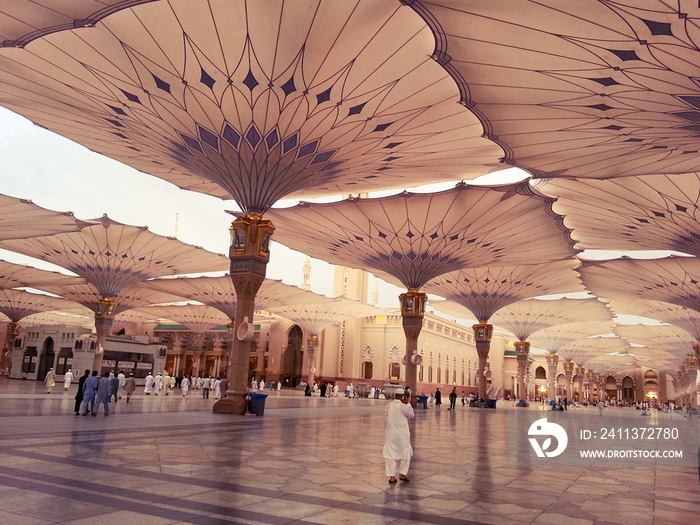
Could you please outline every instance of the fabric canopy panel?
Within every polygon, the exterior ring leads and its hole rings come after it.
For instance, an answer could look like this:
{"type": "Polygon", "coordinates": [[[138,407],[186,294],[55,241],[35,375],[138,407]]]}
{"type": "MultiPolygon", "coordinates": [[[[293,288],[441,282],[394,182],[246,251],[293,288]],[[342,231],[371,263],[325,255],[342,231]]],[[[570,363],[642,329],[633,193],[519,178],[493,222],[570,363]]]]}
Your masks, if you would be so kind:
{"type": "Polygon", "coordinates": [[[532,333],[557,325],[585,320],[590,321],[611,321],[612,313],[603,302],[597,299],[577,299],[535,300],[531,299],[513,304],[502,309],[495,314],[491,320],[493,324],[505,328],[521,340],[526,340],[532,333]]]}
{"type": "MultiPolygon", "coordinates": [[[[681,328],[668,325],[657,326],[636,324],[638,325],[620,325],[616,327],[615,332],[618,335],[633,344],[641,344],[647,347],[652,354],[656,350],[670,354],[677,358],[681,359],[690,354],[693,353],[692,346],[699,342],[690,334],[681,328]]],[[[662,358],[660,352],[657,357],[662,358]]]]}
{"type": "Polygon", "coordinates": [[[9,240],[0,242],[0,248],[17,252],[61,266],[82,277],[104,297],[116,297],[121,290],[152,277],[225,270],[230,266],[229,258],[181,242],[175,239],[154,234],[146,228],[121,224],[104,216],[78,232],[20,240],[9,240]]]}
{"type": "MultiPolygon", "coordinates": [[[[581,365],[585,362],[597,357],[610,353],[626,352],[630,347],[629,343],[618,337],[589,337],[568,343],[558,350],[558,354],[566,360],[574,362],[581,365]]],[[[630,358],[630,362],[632,365],[634,360],[630,358]]]]}
{"type": "Polygon", "coordinates": [[[506,162],[531,170],[535,175],[590,177],[597,178],[659,173],[685,173],[699,171],[698,140],[700,108],[697,80],[700,74],[697,6],[680,2],[625,0],[610,2],[587,0],[547,2],[524,0],[516,2],[482,1],[428,0],[411,4],[426,20],[436,34],[436,52],[456,78],[465,99],[482,118],[488,136],[493,136],[506,150],[506,162]]]}
{"type": "Polygon", "coordinates": [[[694,257],[669,257],[660,259],[638,260],[627,258],[605,261],[586,261],[580,270],[583,282],[591,292],[605,298],[623,297],[666,302],[692,309],[700,313],[700,260],[694,257]]]}
{"type": "MultiPolygon", "coordinates": [[[[422,291],[444,297],[468,309],[479,322],[487,322],[494,313],[507,305],[529,298],[551,294],[580,292],[585,290],[575,270],[581,264],[576,260],[565,260],[541,264],[465,269],[441,275],[425,285],[422,291]]],[[[439,311],[441,303],[431,302],[439,311]]]]}
{"type": "Polygon", "coordinates": [[[229,318],[219,310],[205,305],[185,304],[187,305],[172,305],[152,306],[140,308],[136,311],[154,319],[166,319],[186,326],[194,332],[200,334],[215,328],[229,323],[229,318]]]}
{"type": "MultiPolygon", "coordinates": [[[[145,287],[140,284],[136,284],[122,289],[116,297],[117,303],[114,309],[114,313],[118,314],[127,311],[131,309],[155,304],[183,302],[185,298],[175,295],[161,292],[145,287]]],[[[40,287],[44,291],[55,294],[85,306],[94,311],[97,303],[103,296],[92,284],[84,283],[85,284],[66,286],[55,286],[47,285],[40,287]]]]}
{"type": "MultiPolygon", "coordinates": [[[[180,296],[188,300],[197,301],[220,310],[232,320],[235,318],[237,296],[230,274],[218,277],[181,277],[173,279],[155,279],[144,282],[143,286],[147,288],[162,292],[180,296]]],[[[262,284],[256,296],[255,306],[259,310],[267,310],[274,307],[292,304],[313,304],[331,301],[332,299],[297,287],[285,284],[277,280],[265,279],[262,284]]]]}
{"type": "Polygon", "coordinates": [[[320,304],[279,306],[269,309],[272,313],[288,319],[300,325],[309,336],[317,336],[325,329],[341,322],[357,318],[381,315],[386,315],[385,311],[380,308],[345,298],[337,298],[332,301],[320,304]]]}
{"type": "Polygon", "coordinates": [[[613,334],[613,329],[616,324],[611,321],[591,321],[587,322],[577,322],[561,324],[540,330],[529,336],[528,341],[534,346],[546,350],[551,353],[555,353],[561,348],[567,344],[584,338],[609,334],[613,334]]]}
{"type": "Polygon", "coordinates": [[[565,216],[565,225],[570,228],[579,248],[584,249],[619,250],[672,250],[700,257],[700,215],[697,210],[700,203],[700,173],[623,177],[609,180],[555,179],[534,182],[537,189],[557,199],[553,210],[565,216]]]}
{"type": "Polygon", "coordinates": [[[80,315],[88,314],[84,307],[61,298],[53,297],[19,290],[9,289],[4,290],[0,290],[0,312],[4,313],[12,322],[18,322],[27,316],[41,312],[54,311],[68,312],[80,315]]]}
{"type": "Polygon", "coordinates": [[[11,263],[0,259],[0,288],[9,288],[28,287],[42,289],[42,285],[67,286],[72,286],[85,283],[82,278],[39,269],[26,265],[11,263]]]}
{"type": "Polygon", "coordinates": [[[31,237],[78,231],[88,223],[78,220],[69,212],[58,212],[45,209],[38,206],[28,200],[16,198],[0,194],[0,240],[11,239],[23,239],[31,237]]]}
{"type": "Polygon", "coordinates": [[[576,253],[568,230],[562,225],[562,218],[551,211],[552,201],[531,190],[527,182],[495,186],[458,185],[453,189],[431,194],[405,193],[381,198],[361,198],[326,204],[303,204],[290,208],[269,210],[266,217],[272,220],[277,228],[274,237],[276,241],[330,263],[366,269],[391,282],[418,289],[437,276],[460,269],[532,263],[567,259],[576,253]]]}
{"type": "Polygon", "coordinates": [[[94,318],[89,311],[85,311],[85,315],[67,314],[56,311],[51,312],[43,312],[30,315],[22,319],[22,324],[25,328],[35,326],[55,325],[72,326],[87,328],[92,328],[94,325],[94,318]]]}
{"type": "Polygon", "coordinates": [[[659,301],[649,301],[645,300],[613,298],[609,301],[609,306],[616,315],[630,315],[644,317],[657,320],[677,326],[687,331],[700,343],[700,312],[686,307],[659,301]]]}
{"type": "MultiPolygon", "coordinates": [[[[338,2],[331,0],[300,0],[293,2],[237,2],[221,0],[190,0],[186,2],[120,2],[120,10],[111,14],[110,7],[63,30],[39,31],[6,42],[0,52],[0,104],[61,135],[137,169],[185,188],[227,199],[233,198],[244,211],[262,212],[283,196],[304,197],[415,186],[429,181],[467,179],[502,167],[503,150],[483,135],[483,126],[470,110],[459,104],[461,96],[454,80],[432,56],[434,36],[424,20],[412,10],[384,0],[338,2]]],[[[37,18],[34,2],[20,2],[29,8],[26,15],[19,8],[14,15],[30,22],[37,18]]],[[[63,25],[67,13],[49,17],[63,25]]]]}

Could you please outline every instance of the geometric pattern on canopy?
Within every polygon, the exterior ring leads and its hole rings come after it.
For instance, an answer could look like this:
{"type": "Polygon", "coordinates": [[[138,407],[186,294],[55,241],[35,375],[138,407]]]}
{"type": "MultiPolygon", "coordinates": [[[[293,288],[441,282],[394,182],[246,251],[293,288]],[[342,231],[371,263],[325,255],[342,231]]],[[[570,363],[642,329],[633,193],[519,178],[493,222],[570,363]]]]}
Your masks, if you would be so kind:
{"type": "MultiPolygon", "coordinates": [[[[617,337],[590,337],[577,340],[566,344],[558,350],[558,354],[567,361],[573,361],[579,365],[592,359],[606,354],[624,352],[630,349],[629,343],[621,338],[617,337]]],[[[630,358],[630,361],[634,360],[630,358]]]]}
{"type": "Polygon", "coordinates": [[[172,305],[150,306],[136,309],[136,311],[152,318],[173,321],[178,324],[184,325],[195,333],[201,334],[207,331],[226,324],[230,321],[227,316],[217,309],[206,305],[184,304],[186,305],[172,305]]]}
{"type": "Polygon", "coordinates": [[[56,212],[39,207],[29,200],[20,199],[0,194],[0,240],[11,239],[19,239],[37,236],[48,235],[64,232],[75,232],[87,224],[77,219],[69,212],[56,212]]]}
{"type": "Polygon", "coordinates": [[[81,278],[67,275],[57,272],[42,270],[27,265],[11,263],[0,259],[0,288],[11,288],[28,287],[41,289],[41,285],[73,285],[84,282],[81,278]]]}
{"type": "Polygon", "coordinates": [[[491,320],[493,324],[505,328],[516,336],[519,340],[524,341],[532,334],[540,330],[561,324],[583,321],[609,321],[612,317],[611,312],[603,302],[595,298],[587,299],[569,299],[565,298],[553,300],[539,300],[533,299],[517,302],[502,309],[495,314],[491,320]]]}
{"type": "MultiPolygon", "coordinates": [[[[562,293],[573,293],[585,290],[575,270],[580,264],[578,260],[572,259],[541,264],[464,269],[442,275],[432,280],[422,287],[422,291],[444,297],[465,307],[481,322],[487,322],[494,313],[509,304],[533,297],[562,293]]],[[[430,304],[440,309],[434,301],[430,304]]]]}
{"type": "Polygon", "coordinates": [[[577,322],[561,324],[540,330],[530,335],[528,339],[532,346],[546,350],[551,353],[556,353],[559,349],[567,344],[583,338],[611,334],[615,325],[612,321],[590,321],[586,322],[577,322]]]}
{"type": "MultiPolygon", "coordinates": [[[[218,277],[185,277],[157,279],[142,282],[143,287],[180,296],[189,300],[197,301],[212,307],[216,308],[228,316],[231,320],[235,319],[237,296],[230,274],[218,277]]],[[[265,279],[256,295],[254,307],[258,310],[266,310],[273,307],[294,304],[307,304],[327,302],[333,299],[297,287],[285,284],[277,280],[265,279]]]]}
{"type": "MultiPolygon", "coordinates": [[[[435,37],[421,17],[398,2],[375,1],[216,2],[212,0],[190,0],[183,2],[122,3],[117,13],[87,17],[69,26],[61,15],[55,17],[64,30],[31,31],[0,48],[0,104],[55,132],[114,159],[185,188],[237,201],[244,211],[262,212],[283,196],[303,197],[414,186],[424,182],[473,178],[499,165],[504,150],[483,135],[483,124],[459,102],[460,92],[453,78],[431,57],[435,37]]],[[[13,15],[23,21],[22,8],[13,15]]]]}
{"type": "Polygon", "coordinates": [[[603,180],[554,178],[535,182],[535,187],[540,191],[557,199],[553,207],[556,212],[564,216],[564,222],[572,231],[572,235],[577,241],[577,247],[581,249],[622,250],[672,250],[700,257],[700,173],[667,175],[650,175],[603,180]]]}
{"type": "Polygon", "coordinates": [[[496,186],[483,186],[460,184],[450,190],[429,194],[406,192],[388,197],[351,199],[335,203],[303,204],[290,208],[269,210],[266,216],[276,224],[275,241],[331,263],[365,269],[393,283],[417,289],[441,274],[466,268],[533,263],[534,257],[539,262],[569,259],[574,253],[568,230],[562,225],[562,218],[551,211],[552,200],[534,192],[526,182],[496,186]]]}
{"type": "Polygon", "coordinates": [[[72,326],[90,328],[94,327],[94,317],[89,311],[85,311],[85,316],[68,314],[55,311],[50,312],[44,312],[33,314],[22,319],[22,326],[26,328],[36,326],[55,325],[72,326]]]}
{"type": "Polygon", "coordinates": [[[639,260],[627,258],[605,261],[586,261],[579,271],[583,281],[591,292],[607,299],[617,297],[668,302],[700,312],[700,260],[695,257],[668,257],[660,259],[639,260]]]}
{"type": "Polygon", "coordinates": [[[386,311],[379,308],[356,301],[343,298],[337,298],[333,300],[319,304],[292,305],[270,308],[270,312],[288,319],[301,326],[308,336],[317,336],[326,328],[347,320],[382,315],[386,315],[386,311]]]}
{"type": "Polygon", "coordinates": [[[634,299],[627,299],[615,298],[610,300],[609,306],[616,315],[630,315],[644,317],[657,320],[674,325],[687,331],[700,343],[700,312],[695,310],[665,302],[657,301],[650,301],[634,299]]]}
{"type": "Polygon", "coordinates": [[[4,314],[13,322],[17,322],[30,315],[42,312],[51,311],[58,311],[83,315],[88,314],[84,307],[61,298],[26,292],[21,290],[6,289],[0,291],[0,311],[4,314]]]}
{"type": "Polygon", "coordinates": [[[21,240],[9,240],[0,242],[0,248],[17,252],[58,265],[80,276],[93,286],[104,297],[116,297],[124,289],[141,281],[157,276],[226,270],[231,266],[228,258],[182,242],[176,239],[155,234],[144,227],[129,226],[112,220],[105,216],[90,222],[94,225],[83,228],[80,232],[67,233],[21,240]]]}
{"type": "Polygon", "coordinates": [[[436,33],[436,55],[441,56],[457,79],[464,98],[474,104],[488,134],[495,135],[506,150],[506,161],[542,174],[598,178],[657,173],[684,173],[700,171],[698,148],[700,105],[697,80],[700,76],[700,39],[695,29],[700,21],[696,3],[628,0],[614,2],[591,0],[544,2],[537,0],[520,0],[516,2],[457,2],[453,0],[433,0],[411,3],[436,33]]]}

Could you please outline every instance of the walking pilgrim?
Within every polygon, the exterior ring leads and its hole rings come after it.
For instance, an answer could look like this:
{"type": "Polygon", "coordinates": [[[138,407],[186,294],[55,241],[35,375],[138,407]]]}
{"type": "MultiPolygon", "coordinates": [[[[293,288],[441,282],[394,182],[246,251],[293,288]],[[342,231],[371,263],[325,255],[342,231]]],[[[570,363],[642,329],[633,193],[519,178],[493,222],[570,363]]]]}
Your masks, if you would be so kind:
{"type": "Polygon", "coordinates": [[[398,479],[404,482],[410,481],[407,476],[413,451],[410,441],[410,430],[408,424],[408,419],[413,419],[415,415],[413,409],[409,403],[410,399],[410,393],[404,392],[399,399],[395,399],[386,405],[385,412],[385,420],[386,436],[383,455],[386,461],[386,474],[389,478],[389,483],[397,483],[396,473],[398,469],[398,479]]]}
{"type": "Polygon", "coordinates": [[[71,370],[69,370],[65,373],[64,378],[64,389],[66,392],[69,388],[72,382],[73,378],[73,374],[71,370]]]}

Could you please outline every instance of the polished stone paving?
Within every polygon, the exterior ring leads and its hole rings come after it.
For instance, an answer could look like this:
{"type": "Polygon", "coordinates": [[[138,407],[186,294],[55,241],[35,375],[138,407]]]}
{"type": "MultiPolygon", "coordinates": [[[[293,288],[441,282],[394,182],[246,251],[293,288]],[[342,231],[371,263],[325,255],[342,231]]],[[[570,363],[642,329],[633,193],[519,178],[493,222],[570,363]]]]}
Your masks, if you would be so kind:
{"type": "MultiPolygon", "coordinates": [[[[293,390],[269,395],[263,417],[212,414],[213,399],[204,400],[196,390],[186,397],[135,395],[127,406],[124,399],[111,405],[112,417],[77,417],[73,415],[74,384],[66,393],[59,384],[49,396],[43,390],[43,384],[0,378],[0,524],[198,524],[252,523],[257,524],[313,523],[334,524],[482,523],[497,524],[688,524],[700,522],[699,468],[684,467],[630,468],[516,468],[508,465],[507,432],[509,403],[494,410],[470,408],[417,410],[412,429],[415,452],[407,483],[388,485],[382,457],[384,400],[310,399],[293,390]]],[[[570,418],[598,415],[581,408],[565,415],[570,418]]],[[[604,417],[617,418],[613,408],[604,417]]]]}

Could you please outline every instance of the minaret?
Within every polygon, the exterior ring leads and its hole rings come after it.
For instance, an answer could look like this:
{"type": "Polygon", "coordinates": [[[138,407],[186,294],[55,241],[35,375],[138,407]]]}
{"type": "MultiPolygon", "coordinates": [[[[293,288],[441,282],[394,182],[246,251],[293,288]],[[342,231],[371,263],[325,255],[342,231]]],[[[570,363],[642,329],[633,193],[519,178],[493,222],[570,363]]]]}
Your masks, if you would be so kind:
{"type": "Polygon", "coordinates": [[[305,290],[311,290],[310,281],[310,273],[311,269],[310,258],[311,257],[307,256],[303,268],[303,278],[301,288],[305,290]]]}
{"type": "Polygon", "coordinates": [[[378,306],[379,291],[378,288],[378,279],[375,278],[374,282],[374,286],[372,294],[372,305],[374,306],[378,306]]]}

